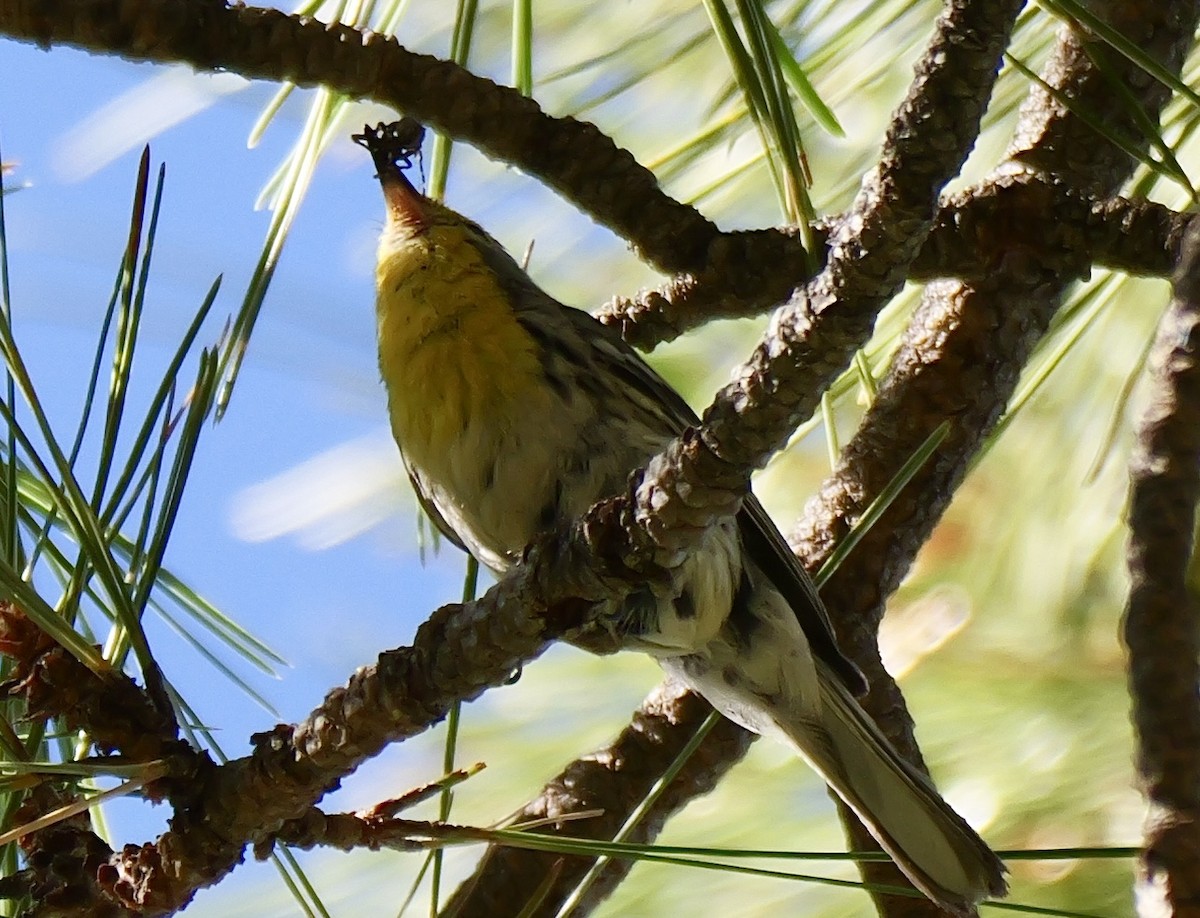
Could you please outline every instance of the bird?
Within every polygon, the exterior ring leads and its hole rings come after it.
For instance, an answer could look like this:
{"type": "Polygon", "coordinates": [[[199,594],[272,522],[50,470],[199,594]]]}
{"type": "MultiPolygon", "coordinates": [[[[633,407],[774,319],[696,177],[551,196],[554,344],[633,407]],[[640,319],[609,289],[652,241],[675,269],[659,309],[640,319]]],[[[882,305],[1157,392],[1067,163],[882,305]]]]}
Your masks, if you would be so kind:
{"type": "MultiPolygon", "coordinates": [[[[499,577],[515,567],[536,537],[626,489],[628,476],[699,420],[686,401],[617,334],[588,313],[556,301],[477,223],[418,191],[405,173],[419,154],[425,128],[408,116],[351,136],[372,155],[387,211],[376,254],[376,314],[379,363],[393,435],[419,503],[439,531],[499,577]]],[[[807,761],[862,822],[918,890],[951,914],[967,914],[978,901],[1006,894],[1005,866],[973,829],[939,796],[930,779],[899,755],[855,698],[867,689],[863,675],[838,647],[829,617],[811,580],[753,493],[748,494],[737,514],[712,525],[681,569],[672,594],[637,588],[612,613],[622,648],[651,654],[667,674],[703,696],[719,712],[748,730],[780,740],[807,761]]]]}

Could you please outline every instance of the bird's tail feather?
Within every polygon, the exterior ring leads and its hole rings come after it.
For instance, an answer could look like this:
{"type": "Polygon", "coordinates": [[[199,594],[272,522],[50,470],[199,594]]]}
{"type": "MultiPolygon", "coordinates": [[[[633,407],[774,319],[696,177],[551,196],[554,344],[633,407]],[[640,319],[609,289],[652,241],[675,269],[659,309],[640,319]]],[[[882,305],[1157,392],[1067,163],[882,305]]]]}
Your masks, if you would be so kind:
{"type": "Polygon", "coordinates": [[[1005,894],[1004,865],[977,834],[940,796],[928,778],[902,759],[833,673],[818,661],[822,708],[821,728],[809,723],[776,724],[851,809],[917,888],[952,913],[964,913],[985,897],[1005,894]]]}

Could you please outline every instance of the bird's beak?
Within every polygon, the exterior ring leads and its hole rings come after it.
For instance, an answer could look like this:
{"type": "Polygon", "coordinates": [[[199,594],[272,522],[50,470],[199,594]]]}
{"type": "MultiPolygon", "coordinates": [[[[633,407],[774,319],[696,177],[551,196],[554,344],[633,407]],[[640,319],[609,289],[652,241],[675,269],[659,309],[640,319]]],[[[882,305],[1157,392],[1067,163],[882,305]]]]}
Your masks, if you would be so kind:
{"type": "Polygon", "coordinates": [[[428,201],[405,176],[404,169],[410,167],[414,156],[418,157],[426,129],[412,118],[404,118],[391,124],[380,123],[376,126],[365,125],[361,133],[352,135],[351,139],[369,152],[375,165],[384,194],[389,226],[399,228],[408,234],[420,233],[428,224],[428,201]]]}
{"type": "Polygon", "coordinates": [[[379,177],[384,196],[389,225],[403,227],[406,232],[414,234],[424,231],[428,221],[428,214],[425,197],[416,189],[395,163],[380,170],[379,177]]]}

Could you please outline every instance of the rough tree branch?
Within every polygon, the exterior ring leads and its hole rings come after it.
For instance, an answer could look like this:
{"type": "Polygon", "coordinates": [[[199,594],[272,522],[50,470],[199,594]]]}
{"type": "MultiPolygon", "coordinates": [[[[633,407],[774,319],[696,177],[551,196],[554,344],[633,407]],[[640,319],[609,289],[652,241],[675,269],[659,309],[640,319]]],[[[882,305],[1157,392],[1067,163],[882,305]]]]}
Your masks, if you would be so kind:
{"type": "MultiPolygon", "coordinates": [[[[1071,216],[1044,210],[1046,177],[1037,173],[999,174],[943,200],[931,230],[911,264],[907,279],[916,283],[951,277],[970,282],[985,278],[993,270],[998,240],[1020,238],[1030,250],[1055,249],[1086,256],[1092,264],[1140,276],[1167,277],[1177,260],[1183,231],[1192,216],[1150,201],[1098,196],[1076,189],[1058,189],[1071,216]]],[[[602,307],[597,317],[617,329],[632,345],[649,350],[717,318],[736,318],[760,314],[767,306],[758,297],[737,298],[733,281],[710,284],[685,274],[633,297],[617,296],[602,307]]],[[[832,231],[854,214],[827,218],[813,230],[822,255],[832,231]]],[[[804,284],[808,269],[788,278],[793,287],[804,284]]]]}
{"type": "MultiPolygon", "coordinates": [[[[831,237],[828,260],[822,272],[773,318],[769,332],[732,384],[723,389],[704,415],[704,442],[713,456],[738,471],[759,466],[814,409],[820,394],[870,336],[876,314],[899,290],[933,222],[941,189],[960,169],[974,141],[1022,0],[957,0],[947,3],[906,97],[891,122],[878,167],[866,181],[850,212],[831,237]]],[[[499,907],[517,911],[539,885],[520,889],[510,882],[513,874],[536,877],[535,869],[525,866],[538,857],[524,852],[492,853],[504,859],[504,870],[486,869],[463,885],[471,889],[468,914],[479,908],[499,907]]],[[[556,866],[560,873],[538,914],[551,914],[579,874],[556,866]]],[[[661,807],[653,826],[688,798],[682,793],[661,807]]],[[[720,479],[702,465],[698,477],[710,483],[720,479]]],[[[588,906],[611,887],[597,885],[588,906]]],[[[728,768],[728,761],[713,759],[714,773],[728,768]]],[[[530,805],[535,811],[552,804],[541,798],[530,805]]],[[[729,755],[741,755],[742,747],[729,743],[729,755]]],[[[551,867],[549,858],[541,857],[542,875],[551,867]]],[[[553,796],[562,782],[557,780],[545,793],[553,796]]]]}
{"type": "MultiPolygon", "coordinates": [[[[386,743],[420,729],[439,718],[452,700],[469,698],[504,679],[517,665],[541,652],[549,639],[585,623],[589,604],[630,588],[619,576],[641,579],[660,568],[679,564],[704,524],[735,509],[753,466],[769,456],[769,444],[782,442],[793,424],[796,406],[756,421],[756,405],[777,403],[764,378],[771,369],[766,347],[743,378],[745,385],[722,396],[737,404],[714,413],[720,428],[715,437],[692,431],[652,464],[634,499],[601,505],[566,537],[532,552],[526,564],[480,602],[456,610],[446,609],[421,628],[413,648],[384,656],[377,667],[361,672],[346,689],[335,692],[304,724],[260,737],[254,755],[213,770],[196,805],[177,815],[170,832],[153,845],[126,849],[114,862],[130,905],[173,898],[183,903],[194,889],[218,879],[239,861],[245,842],[263,838],[289,818],[299,816],[344,775],[386,743]],[[603,570],[592,574],[584,561],[603,558],[603,570]],[[708,448],[708,442],[735,454],[731,461],[708,448]],[[732,444],[762,443],[746,453],[732,444]]],[[[916,167],[917,191],[908,198],[879,196],[880,186],[905,172],[905,163],[937,164],[948,179],[966,155],[974,133],[964,135],[957,150],[930,156],[898,130],[893,142],[895,156],[879,173],[863,203],[865,228],[879,232],[888,218],[929,227],[938,188],[929,188],[927,171],[916,167]]],[[[907,264],[889,264],[886,245],[873,245],[875,271],[867,284],[854,285],[863,276],[846,267],[865,238],[844,234],[824,288],[847,289],[871,297],[860,323],[862,339],[869,331],[870,315],[902,281],[907,264]]],[[[929,90],[940,88],[937,66],[920,75],[927,81],[905,109],[905,119],[936,121],[942,103],[929,90]]],[[[1011,19],[994,36],[984,86],[974,101],[974,110],[981,115],[1011,19]]],[[[904,263],[916,253],[908,234],[898,241],[904,263]]],[[[843,365],[855,345],[846,343],[843,365]]]]}
{"type": "Polygon", "coordinates": [[[1189,915],[1200,909],[1200,606],[1194,584],[1196,511],[1200,484],[1200,224],[1191,225],[1174,281],[1174,298],[1160,323],[1150,358],[1151,389],[1131,464],[1130,539],[1128,557],[1132,583],[1123,634],[1128,648],[1133,715],[1139,743],[1138,770],[1151,805],[1138,880],[1139,914],[1189,915]]]}
{"type": "MultiPolygon", "coordinates": [[[[651,468],[634,500],[609,502],[545,551],[564,563],[547,582],[532,573],[532,604],[478,606],[444,610],[430,621],[425,638],[447,630],[461,642],[455,653],[472,655],[480,670],[453,690],[464,698],[481,691],[491,677],[540,650],[551,636],[584,623],[596,598],[619,594],[626,576],[660,572],[687,551],[689,538],[672,527],[728,512],[744,488],[746,475],[782,440],[813,397],[865,338],[876,313],[913,269],[921,242],[930,233],[937,194],[973,141],[977,123],[941,125],[920,105],[902,111],[897,123],[913,132],[892,135],[884,162],[856,206],[854,220],[836,228],[827,268],[774,324],[773,333],[743,376],[706,415],[707,430],[678,444],[651,468]],[[818,330],[826,316],[844,324],[828,350],[804,339],[809,325],[818,330]],[[702,483],[709,487],[701,509],[678,502],[679,491],[702,483]],[[948,131],[950,149],[929,150],[917,142],[924,131],[948,131]],[[675,515],[658,518],[646,506],[660,492],[675,515]],[[811,355],[823,358],[810,374],[788,371],[811,355]],[[586,566],[592,550],[599,550],[600,568],[586,566]],[[757,413],[782,393],[783,405],[757,413]]],[[[64,41],[147,59],[190,60],[200,67],[227,66],[219,55],[244,51],[247,75],[273,75],[255,69],[272,53],[284,62],[278,78],[316,79],[310,71],[346,67],[330,84],[395,105],[536,173],[627,237],[663,266],[702,273],[716,265],[722,273],[763,246],[785,255],[760,283],[743,271],[745,303],[777,299],[781,275],[793,276],[794,243],[775,231],[721,237],[703,218],[667,198],[591,126],[545,118],[535,107],[496,113],[512,101],[501,88],[471,82],[456,67],[344,29],[325,29],[269,11],[230,10],[205,0],[41,2],[0,2],[0,30],[42,42],[64,41]],[[498,126],[513,119],[543,139],[560,136],[547,163],[531,162],[522,145],[530,135],[498,126]],[[214,42],[187,56],[159,58],[197,35],[214,42]],[[407,104],[355,88],[396,83],[407,104]],[[226,30],[252,22],[255,44],[239,45],[226,30]],[[51,31],[49,13],[80,29],[77,38],[51,31]],[[467,101],[441,109],[447,84],[459,88],[467,101]],[[152,30],[129,11],[160,10],[152,30]],[[184,16],[193,17],[189,35],[178,25],[184,16]],[[658,223],[646,217],[658,207],[658,223]]],[[[162,839],[155,855],[218,851],[230,868],[259,828],[233,810],[237,792],[250,791],[255,806],[268,786],[283,798],[269,816],[281,819],[285,807],[299,814],[345,771],[397,731],[418,728],[442,710],[441,687],[454,676],[435,652],[422,657],[421,634],[411,653],[388,659],[335,694],[306,724],[263,737],[254,755],[214,774],[203,803],[180,817],[175,836],[162,839]],[[380,706],[388,722],[374,722],[362,708],[380,706]],[[413,678],[431,691],[409,695],[413,678]]],[[[941,57],[968,54],[976,68],[960,74],[931,64],[913,87],[917,102],[938,103],[937,111],[983,110],[994,74],[977,47],[964,48],[963,35],[1005,42],[1016,4],[950,3],[950,15],[996,17],[991,22],[961,22],[941,57]],[[937,76],[953,75],[971,95],[939,100],[937,76]]],[[[1046,177],[1081,176],[1110,195],[1128,171],[1127,157],[1089,160],[1096,138],[1053,137],[1055,127],[1079,132],[1080,124],[1042,99],[1043,110],[1024,120],[1017,157],[1046,177]]],[[[1192,5],[1125,4],[1118,9],[1117,24],[1170,63],[1195,20],[1192,5]],[[1141,17],[1154,26],[1142,35],[1120,21],[1124,15],[1141,17]]],[[[930,298],[926,320],[948,305],[968,319],[982,289],[930,298]]],[[[915,536],[892,550],[883,584],[905,565],[925,523],[941,511],[936,507],[914,526],[915,536]]],[[[1056,57],[1061,86],[1087,83],[1086,60],[1080,55],[1056,57]]],[[[955,465],[972,447],[951,445],[934,491],[952,492],[955,465]]],[[[1037,284],[1030,292],[1051,310],[1070,272],[1037,284]]],[[[131,857],[120,864],[136,887],[162,865],[131,857]]],[[[1163,93],[1132,72],[1129,79],[1155,111],[1163,93]]],[[[211,863],[184,875],[185,880],[218,876],[211,863]]],[[[1001,375],[1022,364],[1008,354],[993,371],[1001,375]]],[[[1022,346],[1031,346],[1045,310],[1039,310],[1022,346]]],[[[878,609],[878,596],[865,609],[848,604],[850,618],[878,609]]],[[[903,362],[895,375],[898,404],[905,393],[903,362]]],[[[929,357],[911,340],[915,361],[929,357]]]]}
{"type": "MultiPolygon", "coordinates": [[[[0,33],[45,45],[63,44],[137,60],[189,63],[198,69],[233,71],[246,77],[324,86],[393,106],[543,180],[596,219],[629,240],[649,261],[678,274],[663,287],[632,298],[617,298],[602,311],[604,321],[619,326],[630,342],[644,348],[668,340],[709,319],[758,314],[778,303],[811,278],[810,263],[794,230],[774,229],[721,233],[698,212],[663,193],[650,173],[589,123],[546,115],[533,100],[443,60],[409,51],[389,38],[267,9],[239,7],[203,0],[0,0],[0,33]]],[[[915,259],[913,279],[962,275],[975,269],[976,240],[954,230],[954,207],[940,213],[935,230],[941,255],[924,252],[915,259]]],[[[1101,233],[1095,261],[1135,273],[1166,275],[1174,262],[1175,250],[1164,253],[1149,241],[1130,252],[1119,244],[1135,236],[1101,233]],[[1111,239],[1115,253],[1110,263],[1104,243],[1111,239]]],[[[1054,220],[1038,220],[1025,226],[1032,239],[1056,234],[1054,220]]],[[[1115,213],[1109,225],[1121,225],[1115,213]]]]}
{"type": "MultiPolygon", "coordinates": [[[[1043,160],[1034,183],[997,174],[989,187],[1026,189],[1040,207],[1022,199],[1019,212],[1036,218],[1032,226],[1060,227],[1047,264],[1032,264],[1022,271],[1008,296],[989,296],[994,290],[940,291],[927,303],[910,334],[909,347],[893,371],[894,397],[887,398],[879,414],[869,418],[852,448],[858,457],[845,463],[808,510],[799,536],[800,552],[810,566],[820,561],[893,473],[891,456],[902,462],[944,417],[954,418],[957,431],[943,447],[935,466],[913,485],[891,518],[873,530],[872,545],[862,547],[828,593],[856,659],[876,677],[881,676],[873,630],[885,596],[893,589],[943,510],[971,457],[1007,401],[1013,381],[1071,281],[1083,274],[1093,257],[1092,245],[1109,245],[1116,266],[1149,265],[1151,274],[1166,270],[1183,224],[1179,217],[1155,206],[1116,201],[1079,205],[1087,194],[1059,182],[1060,171],[1094,194],[1101,175],[1100,192],[1110,196],[1132,169],[1126,155],[1078,135],[1074,148],[1088,152],[1064,163],[1040,155],[1043,148],[1066,149],[1061,136],[1090,134],[1091,130],[1039,91],[1027,107],[1014,155],[1028,162],[1043,160]],[[916,370],[940,365],[939,377],[945,393],[969,393],[979,385],[985,390],[970,411],[936,397],[935,387],[915,387],[916,370]],[[942,333],[941,321],[960,328],[942,351],[924,346],[942,333]],[[996,342],[980,338],[1007,321],[1011,330],[996,342]],[[1154,231],[1145,237],[1124,234],[1132,222],[1154,231]],[[912,406],[919,409],[911,429],[904,419],[912,406]],[[1025,319],[1030,299],[1042,306],[1025,319]],[[911,538],[894,539],[911,527],[911,538]]],[[[1143,4],[1126,4],[1113,14],[1118,28],[1129,31],[1162,62],[1177,70],[1196,18],[1191,3],[1147,13],[1143,4]]],[[[1047,71],[1053,85],[1101,96],[1106,90],[1075,35],[1067,30],[1047,71]]],[[[991,268],[1031,249],[1027,222],[1005,221],[996,235],[967,237],[981,263],[991,268]]],[[[909,730],[894,728],[907,722],[898,693],[879,689],[868,700],[899,743],[916,754],[909,730]]],[[[1152,118],[1162,104],[1166,92],[1127,64],[1122,75],[1135,87],[1152,118]]],[[[889,900],[889,914],[928,914],[923,905],[914,901],[889,900]]],[[[558,799],[553,784],[543,799],[558,799]]],[[[539,812],[541,799],[530,805],[530,812],[539,812]]],[[[1105,109],[1097,97],[1094,110],[1105,109]]]]}
{"type": "MultiPolygon", "coordinates": [[[[964,477],[968,464],[1000,417],[1022,370],[1073,281],[1085,275],[1090,266],[1087,253],[1064,247],[1028,248],[1020,224],[996,228],[989,279],[972,284],[949,282],[929,286],[862,428],[842,452],[837,470],[808,509],[796,541],[808,553],[823,557],[895,474],[902,462],[946,419],[953,423],[949,437],[858,547],[872,569],[869,576],[836,574],[825,591],[844,645],[868,675],[873,689],[864,706],[883,724],[898,747],[917,754],[903,700],[880,665],[875,634],[887,595],[896,587],[964,477]]],[[[1130,176],[1134,164],[1128,154],[1102,140],[1040,85],[1034,87],[1021,115],[1010,157],[1046,179],[1036,192],[1043,197],[1039,212],[1084,226],[1091,215],[1072,192],[1081,188],[1108,197],[1130,176]]],[[[1107,52],[1100,42],[1065,27],[1043,75],[1049,85],[1069,95],[1084,111],[1103,111],[1114,78],[1130,86],[1146,115],[1154,121],[1170,93],[1127,60],[1111,55],[1106,75],[1094,63],[1107,52]]],[[[1197,23],[1196,4],[1111,3],[1105,12],[1112,25],[1177,74],[1197,23]]],[[[892,916],[927,914],[921,905],[896,898],[881,902],[882,913],[892,916]]],[[[1124,109],[1113,115],[1118,132],[1132,129],[1128,122],[1136,116],[1124,109]]]]}
{"type": "Polygon", "coordinates": [[[669,271],[719,272],[728,260],[741,255],[728,241],[709,251],[720,236],[715,226],[696,210],[672,199],[660,189],[653,174],[590,123],[546,115],[536,101],[446,61],[407,50],[393,38],[268,9],[197,0],[0,0],[0,33],[46,46],[62,44],[136,60],[189,64],[198,69],[230,71],[248,78],[328,87],[354,98],[368,98],[392,107],[539,178],[595,218],[635,244],[648,260],[669,271]]]}

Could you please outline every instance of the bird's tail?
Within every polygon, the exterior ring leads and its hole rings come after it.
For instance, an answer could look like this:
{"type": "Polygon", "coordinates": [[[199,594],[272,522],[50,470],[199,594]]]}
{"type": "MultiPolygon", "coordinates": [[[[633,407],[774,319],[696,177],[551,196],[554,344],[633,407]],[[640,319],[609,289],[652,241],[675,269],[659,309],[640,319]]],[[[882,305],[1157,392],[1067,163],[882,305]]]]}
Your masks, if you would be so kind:
{"type": "Polygon", "coordinates": [[[822,707],[822,730],[810,722],[791,725],[777,722],[777,726],[859,818],[915,886],[949,912],[962,914],[987,896],[1002,896],[1006,890],[1003,864],[980,837],[940,796],[927,777],[903,760],[839,680],[822,662],[817,661],[822,707]]]}

